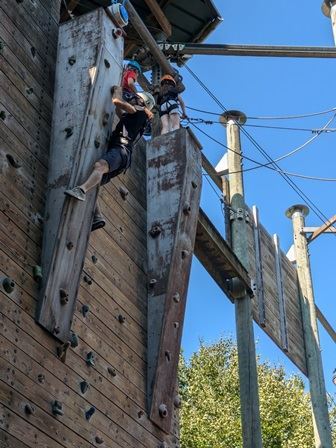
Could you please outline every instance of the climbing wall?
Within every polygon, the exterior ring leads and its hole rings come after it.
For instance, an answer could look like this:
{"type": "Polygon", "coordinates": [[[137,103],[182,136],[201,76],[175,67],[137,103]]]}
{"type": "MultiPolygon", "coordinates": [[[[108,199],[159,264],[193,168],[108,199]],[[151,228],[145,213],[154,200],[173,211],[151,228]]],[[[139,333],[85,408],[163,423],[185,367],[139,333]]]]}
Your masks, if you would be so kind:
{"type": "Polygon", "coordinates": [[[65,352],[58,340],[34,321],[39,293],[39,270],[33,268],[41,263],[42,232],[49,159],[49,149],[58,27],[58,14],[59,2],[52,0],[17,1],[1,0],[0,7],[0,200],[1,208],[0,261],[0,448],[88,448],[92,447],[117,448],[153,448],[178,446],[178,439],[173,433],[165,434],[148,419],[146,397],[147,345],[146,183],[145,178],[146,153],[143,145],[137,148],[131,170],[100,190],[100,204],[107,221],[106,229],[91,234],[72,322],[72,344],[65,352]],[[16,283],[11,292],[11,282],[2,282],[9,277],[16,283]]]}

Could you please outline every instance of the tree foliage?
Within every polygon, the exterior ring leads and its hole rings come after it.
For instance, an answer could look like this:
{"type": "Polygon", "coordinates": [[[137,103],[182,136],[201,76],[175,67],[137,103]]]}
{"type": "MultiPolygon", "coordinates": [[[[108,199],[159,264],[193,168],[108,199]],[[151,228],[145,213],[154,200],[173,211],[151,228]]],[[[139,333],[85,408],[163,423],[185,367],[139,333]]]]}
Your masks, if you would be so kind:
{"type": "MultiPolygon", "coordinates": [[[[198,352],[193,355],[188,365],[181,356],[179,373],[180,391],[183,400],[183,404],[180,415],[181,419],[181,448],[242,448],[239,391],[237,347],[231,339],[222,339],[212,346],[201,345],[198,352]]],[[[303,382],[298,375],[287,378],[283,367],[275,367],[266,362],[262,363],[258,360],[258,370],[260,405],[262,424],[263,448],[314,448],[313,429],[310,406],[309,394],[305,392],[303,382]]],[[[334,429],[336,428],[336,410],[334,405],[331,405],[331,418],[334,429]]]]}

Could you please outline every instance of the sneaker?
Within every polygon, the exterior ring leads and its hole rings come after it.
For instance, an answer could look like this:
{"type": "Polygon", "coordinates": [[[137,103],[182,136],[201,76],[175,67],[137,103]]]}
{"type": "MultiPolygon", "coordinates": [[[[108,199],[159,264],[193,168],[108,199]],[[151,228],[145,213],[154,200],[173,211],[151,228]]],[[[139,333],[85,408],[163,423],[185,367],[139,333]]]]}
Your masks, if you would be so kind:
{"type": "Polygon", "coordinates": [[[85,201],[86,194],[85,193],[80,187],[73,187],[75,188],[64,191],[64,194],[68,196],[70,196],[76,199],[81,201],[85,201]]]}

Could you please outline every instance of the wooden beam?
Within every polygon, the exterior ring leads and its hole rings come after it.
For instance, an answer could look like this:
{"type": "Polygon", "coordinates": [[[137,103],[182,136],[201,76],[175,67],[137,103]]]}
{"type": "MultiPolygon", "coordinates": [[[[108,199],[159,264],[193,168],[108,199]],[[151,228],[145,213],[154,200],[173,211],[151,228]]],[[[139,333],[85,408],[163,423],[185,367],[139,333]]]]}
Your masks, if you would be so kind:
{"type": "Polygon", "coordinates": [[[211,163],[203,153],[202,151],[202,166],[203,168],[210,177],[215,184],[220,190],[222,193],[222,180],[211,163]]]}
{"type": "Polygon", "coordinates": [[[315,306],[316,312],[317,317],[319,321],[324,328],[327,332],[334,342],[336,342],[336,332],[328,321],[324,315],[318,307],[319,306],[315,306]]]}
{"type": "Polygon", "coordinates": [[[252,294],[251,285],[251,281],[247,272],[229,246],[209,219],[203,210],[200,209],[198,220],[194,253],[199,260],[218,285],[233,303],[234,298],[230,289],[230,280],[238,277],[243,283],[246,289],[252,294]]]}
{"type": "Polygon", "coordinates": [[[173,132],[155,137],[147,144],[147,239],[149,288],[148,293],[148,396],[151,420],[165,432],[170,433],[174,406],[174,396],[188,284],[197,224],[202,178],[200,144],[190,130],[182,128],[173,132]]]}
{"type": "Polygon", "coordinates": [[[157,2],[156,0],[145,0],[145,2],[150,9],[152,13],[168,38],[172,35],[172,28],[170,23],[160,6],[157,2]]]}
{"type": "Polygon", "coordinates": [[[313,233],[308,239],[309,244],[310,243],[323,233],[327,231],[329,228],[331,232],[336,232],[336,229],[330,229],[333,225],[336,221],[336,215],[335,215],[332,217],[324,224],[316,230],[313,233]]]}
{"type": "MultiPolygon", "coordinates": [[[[69,3],[65,2],[66,4],[66,8],[63,12],[61,16],[60,21],[62,22],[70,18],[71,16],[72,11],[75,9],[79,2],[79,0],[69,0],[69,3]]],[[[64,7],[65,9],[65,6],[64,7]]]]}

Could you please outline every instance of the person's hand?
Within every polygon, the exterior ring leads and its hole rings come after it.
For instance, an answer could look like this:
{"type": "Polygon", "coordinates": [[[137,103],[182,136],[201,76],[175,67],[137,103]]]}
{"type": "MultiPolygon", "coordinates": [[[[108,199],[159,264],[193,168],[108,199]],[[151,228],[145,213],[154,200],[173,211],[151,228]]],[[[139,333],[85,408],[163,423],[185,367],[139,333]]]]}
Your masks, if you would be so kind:
{"type": "Polygon", "coordinates": [[[154,115],[151,111],[147,110],[146,113],[149,120],[152,120],[154,115]]]}

